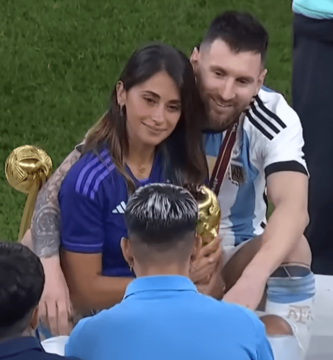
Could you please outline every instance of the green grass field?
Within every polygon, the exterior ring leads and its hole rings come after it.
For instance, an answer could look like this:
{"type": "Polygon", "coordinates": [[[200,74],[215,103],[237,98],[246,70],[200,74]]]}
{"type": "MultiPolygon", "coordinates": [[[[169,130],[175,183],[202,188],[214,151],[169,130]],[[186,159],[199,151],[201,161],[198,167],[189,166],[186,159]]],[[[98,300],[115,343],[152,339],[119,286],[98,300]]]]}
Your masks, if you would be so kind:
{"type": "Polygon", "coordinates": [[[14,148],[26,144],[33,144],[41,147],[50,155],[55,168],[102,113],[107,105],[110,91],[126,59],[138,45],[148,41],[159,40],[177,46],[188,54],[201,38],[206,27],[216,14],[226,9],[237,9],[251,11],[266,25],[270,35],[270,44],[268,56],[268,75],[266,84],[283,93],[289,100],[291,71],[291,0],[138,0],[32,0],[0,0],[0,69],[1,73],[0,100],[0,239],[16,240],[26,196],[10,188],[4,175],[4,164],[7,157],[14,148]]]}

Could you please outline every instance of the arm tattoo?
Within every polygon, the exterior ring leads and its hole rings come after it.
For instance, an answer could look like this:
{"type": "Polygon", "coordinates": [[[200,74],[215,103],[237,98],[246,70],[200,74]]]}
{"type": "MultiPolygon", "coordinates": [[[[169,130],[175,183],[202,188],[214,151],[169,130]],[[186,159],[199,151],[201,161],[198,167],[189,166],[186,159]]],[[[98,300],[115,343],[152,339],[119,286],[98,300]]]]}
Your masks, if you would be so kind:
{"type": "Polygon", "coordinates": [[[76,149],[70,153],[59,167],[48,180],[44,185],[38,194],[31,224],[31,230],[34,253],[40,257],[50,257],[58,254],[59,250],[60,240],[59,226],[60,218],[60,212],[58,200],[58,195],[62,181],[70,168],[77,161],[82,154],[76,149]]]}

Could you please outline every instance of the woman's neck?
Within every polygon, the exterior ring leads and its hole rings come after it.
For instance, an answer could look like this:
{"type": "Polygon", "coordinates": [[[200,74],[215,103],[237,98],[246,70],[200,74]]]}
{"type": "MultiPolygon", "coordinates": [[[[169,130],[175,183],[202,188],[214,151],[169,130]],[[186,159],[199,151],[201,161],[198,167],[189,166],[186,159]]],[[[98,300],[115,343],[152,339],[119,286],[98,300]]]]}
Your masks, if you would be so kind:
{"type": "Polygon", "coordinates": [[[129,148],[128,153],[126,157],[126,163],[130,168],[133,174],[137,178],[144,178],[148,177],[151,171],[152,166],[154,158],[155,150],[155,146],[147,146],[133,141],[129,143],[129,148]]]}

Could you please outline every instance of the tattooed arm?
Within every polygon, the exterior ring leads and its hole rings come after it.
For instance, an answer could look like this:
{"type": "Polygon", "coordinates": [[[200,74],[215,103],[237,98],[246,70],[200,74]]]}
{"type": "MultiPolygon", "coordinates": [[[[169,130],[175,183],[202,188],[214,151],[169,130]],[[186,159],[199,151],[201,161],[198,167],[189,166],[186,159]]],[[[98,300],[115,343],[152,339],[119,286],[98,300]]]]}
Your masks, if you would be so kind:
{"type": "Polygon", "coordinates": [[[73,327],[73,314],[68,287],[61,268],[59,256],[60,235],[59,231],[60,215],[58,200],[58,194],[62,182],[69,169],[79,158],[82,152],[79,145],[67,157],[42,188],[39,193],[37,199],[31,225],[31,232],[33,251],[40,257],[45,273],[45,285],[41,300],[39,304],[39,313],[41,322],[51,331],[52,336],[63,335],[68,335],[73,327]]]}
{"type": "Polygon", "coordinates": [[[79,158],[81,154],[78,149],[74,149],[67,157],[41,189],[38,195],[32,220],[31,227],[31,232],[33,248],[34,252],[41,258],[47,258],[59,254],[60,237],[59,230],[60,213],[58,201],[58,194],[62,181],[70,168],[79,158]]]}

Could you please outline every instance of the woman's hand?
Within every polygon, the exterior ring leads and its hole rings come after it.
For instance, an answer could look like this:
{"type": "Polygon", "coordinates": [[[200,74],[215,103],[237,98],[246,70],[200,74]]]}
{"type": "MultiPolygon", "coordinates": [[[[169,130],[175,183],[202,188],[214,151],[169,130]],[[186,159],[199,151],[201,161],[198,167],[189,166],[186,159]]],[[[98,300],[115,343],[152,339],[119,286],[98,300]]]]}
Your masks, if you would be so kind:
{"type": "Polygon", "coordinates": [[[68,335],[73,328],[73,324],[72,320],[73,314],[68,288],[62,271],[60,265],[59,256],[53,256],[49,258],[40,258],[43,265],[45,274],[45,286],[39,306],[39,313],[41,322],[48,328],[53,336],[64,335],[68,335]]]}

